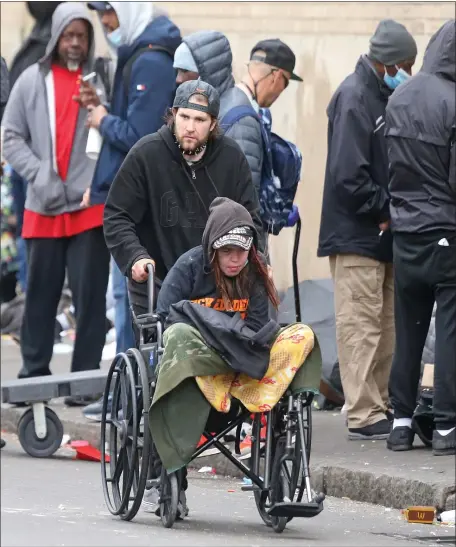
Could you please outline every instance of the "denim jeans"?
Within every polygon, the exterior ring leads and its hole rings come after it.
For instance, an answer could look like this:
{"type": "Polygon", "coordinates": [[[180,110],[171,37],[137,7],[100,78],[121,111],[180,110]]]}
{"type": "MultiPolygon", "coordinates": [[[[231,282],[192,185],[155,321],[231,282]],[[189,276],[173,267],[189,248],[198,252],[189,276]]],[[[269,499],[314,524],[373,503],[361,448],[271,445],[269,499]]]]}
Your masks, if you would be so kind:
{"type": "Polygon", "coordinates": [[[126,279],[119,269],[116,263],[112,259],[112,276],[113,292],[115,303],[115,315],[114,324],[116,332],[116,353],[124,352],[128,349],[136,346],[129,303],[126,279]]]}

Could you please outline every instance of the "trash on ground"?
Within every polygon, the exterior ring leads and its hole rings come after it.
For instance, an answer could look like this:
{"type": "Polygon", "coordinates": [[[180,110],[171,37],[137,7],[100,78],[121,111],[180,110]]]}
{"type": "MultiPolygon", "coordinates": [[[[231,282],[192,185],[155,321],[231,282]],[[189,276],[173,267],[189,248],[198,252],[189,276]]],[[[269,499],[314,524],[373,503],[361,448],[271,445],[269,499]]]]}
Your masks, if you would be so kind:
{"type": "Polygon", "coordinates": [[[62,447],[70,443],[71,439],[70,435],[66,434],[64,434],[62,438],[62,441],[60,446],[62,447]]]}
{"type": "Polygon", "coordinates": [[[200,473],[205,473],[216,474],[216,472],[215,468],[208,466],[204,466],[197,471],[200,473]]]}
{"type": "Polygon", "coordinates": [[[433,524],[436,513],[436,509],[431,506],[412,506],[402,511],[408,523],[433,524]]]}
{"type": "MultiPolygon", "coordinates": [[[[75,459],[82,460],[90,461],[101,462],[101,453],[98,449],[94,447],[87,441],[81,440],[77,441],[71,441],[70,445],[76,452],[75,459]]],[[[106,454],[105,458],[105,462],[109,462],[110,460],[109,456],[106,454]]]]}
{"type": "Polygon", "coordinates": [[[437,520],[443,524],[455,524],[455,515],[456,511],[455,510],[451,510],[449,511],[445,511],[443,512],[439,515],[437,520]]]}

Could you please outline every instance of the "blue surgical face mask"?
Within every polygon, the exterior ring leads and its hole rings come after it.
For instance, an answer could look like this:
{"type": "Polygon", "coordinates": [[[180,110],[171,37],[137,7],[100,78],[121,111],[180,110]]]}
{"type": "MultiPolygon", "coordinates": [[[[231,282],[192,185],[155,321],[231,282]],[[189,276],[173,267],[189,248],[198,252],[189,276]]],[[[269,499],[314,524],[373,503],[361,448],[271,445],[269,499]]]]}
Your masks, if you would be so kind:
{"type": "Polygon", "coordinates": [[[389,88],[393,90],[410,78],[410,75],[403,69],[396,66],[397,72],[395,76],[390,76],[387,72],[385,66],[384,82],[389,88]]]}
{"type": "Polygon", "coordinates": [[[122,45],[122,37],[120,29],[120,27],[119,27],[113,31],[112,32],[107,34],[107,38],[113,47],[118,48],[122,45]]]}

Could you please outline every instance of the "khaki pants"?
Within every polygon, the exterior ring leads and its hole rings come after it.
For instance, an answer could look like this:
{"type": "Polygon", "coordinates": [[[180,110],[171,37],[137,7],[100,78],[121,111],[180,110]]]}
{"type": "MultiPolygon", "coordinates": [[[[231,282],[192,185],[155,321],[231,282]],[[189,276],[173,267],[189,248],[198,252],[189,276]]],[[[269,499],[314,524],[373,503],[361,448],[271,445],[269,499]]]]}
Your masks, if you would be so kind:
{"type": "Polygon", "coordinates": [[[330,256],[330,266],[334,287],[337,343],[341,377],[346,403],[349,428],[358,428],[371,425],[385,418],[385,412],[388,399],[388,383],[395,341],[394,320],[394,299],[393,266],[365,257],[347,254],[330,256]]]}

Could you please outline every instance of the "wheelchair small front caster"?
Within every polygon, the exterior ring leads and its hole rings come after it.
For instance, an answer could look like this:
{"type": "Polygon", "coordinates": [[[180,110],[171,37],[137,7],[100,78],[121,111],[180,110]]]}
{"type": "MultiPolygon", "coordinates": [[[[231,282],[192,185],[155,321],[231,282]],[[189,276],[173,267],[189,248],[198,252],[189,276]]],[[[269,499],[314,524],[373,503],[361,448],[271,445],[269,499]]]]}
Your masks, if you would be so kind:
{"type": "Polygon", "coordinates": [[[34,403],[32,408],[27,409],[20,419],[18,426],[18,435],[20,443],[25,452],[33,457],[44,458],[52,456],[60,447],[63,437],[63,425],[55,412],[49,408],[44,406],[44,403],[34,403]]]}

